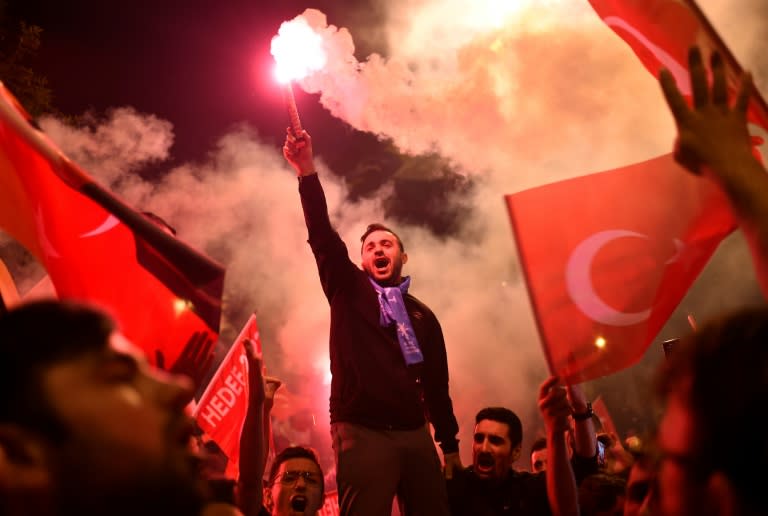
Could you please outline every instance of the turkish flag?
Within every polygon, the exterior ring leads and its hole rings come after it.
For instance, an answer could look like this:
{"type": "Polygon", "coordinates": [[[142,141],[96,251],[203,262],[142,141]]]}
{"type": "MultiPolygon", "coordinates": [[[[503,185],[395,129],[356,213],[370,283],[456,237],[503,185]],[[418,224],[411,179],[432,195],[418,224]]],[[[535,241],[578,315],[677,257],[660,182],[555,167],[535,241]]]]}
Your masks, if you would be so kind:
{"type": "MultiPolygon", "coordinates": [[[[737,90],[743,70],[732,53],[693,0],[589,0],[593,8],[605,23],[630,46],[646,68],[657,78],[662,67],[668,69],[675,79],[679,90],[685,96],[691,98],[691,88],[687,66],[688,49],[694,45],[699,46],[705,56],[715,50],[723,57],[727,82],[731,95],[737,90]]],[[[768,107],[757,89],[753,89],[753,94],[749,108],[748,119],[755,125],[768,131],[768,107]]]]}
{"type": "Polygon", "coordinates": [[[12,95],[0,83],[0,227],[28,249],[48,271],[59,298],[80,300],[100,305],[116,318],[124,334],[145,351],[150,361],[167,365],[170,370],[187,373],[195,379],[203,376],[206,372],[194,370],[197,364],[181,364],[217,339],[221,310],[224,270],[220,265],[200,254],[130,207],[102,187],[70,160],[37,128],[12,95]]]}
{"type": "Polygon", "coordinates": [[[211,437],[228,457],[226,474],[230,478],[237,478],[239,473],[239,460],[240,438],[249,403],[248,364],[243,341],[249,339],[255,341],[257,353],[261,354],[261,344],[255,315],[251,315],[207,386],[196,407],[194,416],[199,427],[211,437]]]}
{"type": "Polygon", "coordinates": [[[667,155],[641,163],[542,186],[506,196],[520,258],[545,352],[551,371],[574,383],[600,377],[630,366],[639,359],[672,313],[724,237],[735,229],[736,223],[726,199],[715,186],[685,172],[667,155]]]}

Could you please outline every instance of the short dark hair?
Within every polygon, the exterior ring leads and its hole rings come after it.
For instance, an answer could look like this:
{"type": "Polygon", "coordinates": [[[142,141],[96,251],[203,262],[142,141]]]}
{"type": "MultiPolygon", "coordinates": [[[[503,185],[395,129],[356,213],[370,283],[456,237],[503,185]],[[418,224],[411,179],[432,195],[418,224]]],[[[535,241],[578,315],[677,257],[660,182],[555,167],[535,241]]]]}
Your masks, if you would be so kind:
{"type": "Polygon", "coordinates": [[[547,441],[545,437],[538,437],[533,443],[531,447],[530,454],[532,454],[537,451],[548,448],[547,447],[547,441]]]}
{"type": "Polygon", "coordinates": [[[759,513],[765,513],[768,505],[761,476],[751,472],[768,470],[768,434],[764,431],[767,420],[764,407],[768,392],[768,307],[763,306],[756,308],[747,308],[713,319],[682,340],[668,359],[662,363],[656,381],[656,392],[663,399],[674,392],[684,394],[696,431],[693,444],[693,453],[699,468],[704,474],[717,471],[723,473],[729,480],[745,505],[753,508],[759,513]],[[747,454],[734,453],[729,443],[743,442],[745,430],[750,433],[755,444],[747,454]]]}
{"type": "Polygon", "coordinates": [[[281,464],[291,459],[301,458],[310,460],[317,466],[321,476],[320,480],[321,494],[321,498],[324,494],[324,481],[322,467],[321,467],[316,453],[310,448],[302,446],[291,446],[287,447],[277,454],[271,467],[270,471],[268,484],[271,486],[274,482],[279,470],[281,464]]]}
{"type": "Polygon", "coordinates": [[[486,407],[478,412],[475,419],[476,424],[484,420],[491,420],[506,424],[508,427],[508,434],[513,448],[518,446],[522,443],[523,433],[521,421],[517,415],[512,411],[504,407],[486,407]]]}
{"type": "Polygon", "coordinates": [[[42,379],[45,370],[56,364],[78,358],[89,352],[103,349],[116,328],[112,319],[103,312],[91,306],[67,301],[46,300],[27,303],[12,309],[0,316],[0,423],[14,423],[52,438],[63,438],[64,429],[52,411],[44,392],[42,379]]]}
{"type": "Polygon", "coordinates": [[[397,240],[401,252],[404,252],[404,246],[399,236],[390,228],[380,223],[370,223],[367,227],[364,233],[360,238],[361,244],[365,242],[365,239],[372,233],[376,231],[385,231],[390,233],[394,235],[397,240]]]}

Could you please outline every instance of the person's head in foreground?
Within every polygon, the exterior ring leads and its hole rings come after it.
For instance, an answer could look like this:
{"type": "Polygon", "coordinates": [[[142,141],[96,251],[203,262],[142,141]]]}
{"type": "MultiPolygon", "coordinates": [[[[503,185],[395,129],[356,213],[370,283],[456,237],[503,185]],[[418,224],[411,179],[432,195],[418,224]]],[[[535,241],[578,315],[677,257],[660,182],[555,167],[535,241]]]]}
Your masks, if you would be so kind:
{"type": "Polygon", "coordinates": [[[117,330],[112,320],[95,308],[67,302],[43,301],[22,305],[0,316],[0,514],[66,514],[113,515],[151,513],[178,514],[198,514],[203,504],[203,484],[198,473],[199,460],[189,449],[193,427],[183,410],[193,394],[191,383],[185,378],[173,376],[150,368],[140,351],[117,330]]]}
{"type": "Polygon", "coordinates": [[[666,404],[658,432],[659,462],[653,502],[659,513],[665,515],[768,514],[768,498],[765,494],[763,472],[768,471],[768,415],[765,406],[768,395],[768,307],[740,310],[711,321],[682,341],[663,365],[658,378],[657,389],[666,404]],[[743,442],[745,434],[753,437],[747,454],[733,446],[743,442]]]}

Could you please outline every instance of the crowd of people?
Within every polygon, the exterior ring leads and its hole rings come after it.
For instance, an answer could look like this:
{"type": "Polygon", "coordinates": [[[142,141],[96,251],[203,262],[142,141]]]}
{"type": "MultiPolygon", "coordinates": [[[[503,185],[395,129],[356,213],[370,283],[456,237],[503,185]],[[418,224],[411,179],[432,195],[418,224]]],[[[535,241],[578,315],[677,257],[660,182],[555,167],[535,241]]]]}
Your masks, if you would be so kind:
{"type": "MultiPolygon", "coordinates": [[[[410,279],[402,274],[408,257],[399,235],[385,225],[371,224],[361,237],[361,268],[351,261],[346,246],[331,224],[322,186],[314,165],[311,136],[289,130],[282,153],[298,174],[300,198],[322,288],[330,305],[331,425],[340,513],[344,515],[389,516],[395,499],[401,515],[729,515],[768,514],[768,499],[761,495],[759,471],[768,466],[768,443],[759,433],[766,419],[760,407],[768,397],[768,307],[746,308],[703,324],[671,351],[659,372],[655,391],[664,408],[655,437],[629,451],[616,436],[598,435],[593,410],[579,385],[567,385],[554,375],[541,383],[537,403],[545,425],[545,436],[530,449],[530,472],[514,467],[522,455],[523,425],[514,411],[504,407],[478,407],[472,441],[472,464],[465,467],[458,456],[458,424],[453,412],[444,339],[436,314],[409,292],[410,279]],[[747,435],[757,435],[747,454],[732,448],[747,435]]],[[[240,440],[240,477],[236,481],[207,476],[200,453],[191,444],[197,431],[185,411],[194,393],[189,379],[152,368],[142,354],[99,308],[65,301],[36,301],[0,314],[0,515],[96,515],[175,514],[313,515],[321,509],[326,488],[323,469],[313,449],[289,445],[269,461],[270,409],[280,382],[263,376],[262,361],[251,341],[244,342],[249,368],[250,401],[240,440]]],[[[661,72],[660,84],[677,126],[676,159],[689,171],[717,184],[728,198],[750,246],[761,287],[768,295],[768,175],[753,152],[746,114],[753,85],[746,73],[734,98],[730,100],[723,61],[713,52],[708,70],[697,47],[688,55],[693,99],[689,107],[669,72],[661,72]]]]}

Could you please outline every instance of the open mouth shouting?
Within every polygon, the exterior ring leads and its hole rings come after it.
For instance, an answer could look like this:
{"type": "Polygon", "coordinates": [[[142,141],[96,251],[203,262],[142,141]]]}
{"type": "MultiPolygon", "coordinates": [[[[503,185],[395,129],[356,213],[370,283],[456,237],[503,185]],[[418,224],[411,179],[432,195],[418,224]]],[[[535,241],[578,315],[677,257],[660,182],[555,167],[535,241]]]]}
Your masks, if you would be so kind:
{"type": "Polygon", "coordinates": [[[307,504],[307,498],[302,495],[294,495],[290,500],[291,509],[298,513],[302,513],[306,510],[307,504]]]}
{"type": "Polygon", "coordinates": [[[391,262],[389,258],[383,256],[375,259],[373,263],[376,271],[380,274],[384,274],[388,271],[388,267],[391,262]]]}
{"type": "Polygon", "coordinates": [[[492,454],[487,452],[480,452],[477,457],[477,463],[475,469],[475,473],[481,476],[490,476],[494,471],[495,464],[495,460],[492,454]]]}

